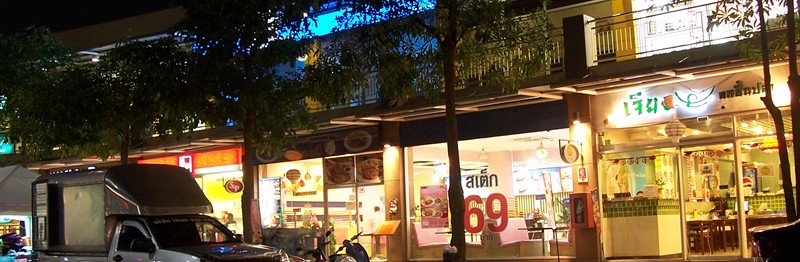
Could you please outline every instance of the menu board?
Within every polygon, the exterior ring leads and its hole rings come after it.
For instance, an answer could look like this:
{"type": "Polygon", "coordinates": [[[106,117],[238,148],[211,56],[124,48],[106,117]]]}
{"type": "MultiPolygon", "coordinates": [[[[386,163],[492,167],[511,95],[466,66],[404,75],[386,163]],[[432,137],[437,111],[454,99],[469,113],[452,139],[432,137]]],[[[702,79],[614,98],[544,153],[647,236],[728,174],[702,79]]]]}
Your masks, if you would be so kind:
{"type": "Polygon", "coordinates": [[[281,202],[281,178],[279,177],[262,178],[259,183],[259,198],[260,202],[261,224],[270,227],[280,227],[283,223],[281,213],[282,213],[281,202]]]}
{"type": "Polygon", "coordinates": [[[447,187],[444,185],[431,185],[429,186],[421,186],[420,189],[420,200],[419,198],[421,217],[422,228],[437,228],[448,227],[448,217],[449,207],[447,197],[447,187]]]}

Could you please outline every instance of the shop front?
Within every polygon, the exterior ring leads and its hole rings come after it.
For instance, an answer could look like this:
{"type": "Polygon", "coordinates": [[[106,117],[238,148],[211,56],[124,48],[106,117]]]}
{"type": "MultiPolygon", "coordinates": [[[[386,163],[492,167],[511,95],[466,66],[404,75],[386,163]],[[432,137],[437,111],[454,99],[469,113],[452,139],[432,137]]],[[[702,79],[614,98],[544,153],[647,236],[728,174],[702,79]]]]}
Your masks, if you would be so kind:
{"type": "Polygon", "coordinates": [[[324,249],[335,251],[345,239],[349,239],[358,233],[363,233],[358,241],[365,247],[373,261],[386,260],[387,254],[386,239],[375,234],[381,223],[388,220],[386,192],[384,184],[384,153],[386,149],[381,141],[378,126],[354,129],[298,138],[292,149],[287,149],[279,155],[258,155],[260,180],[259,187],[259,200],[263,230],[264,243],[300,255],[296,248],[313,249],[328,240],[332,243],[324,249]],[[329,237],[325,237],[326,231],[331,231],[329,237]]]}
{"type": "MultiPolygon", "coordinates": [[[[795,181],[783,181],[780,175],[775,125],[760,99],[765,91],[762,72],[758,70],[740,72],[664,85],[629,90],[592,97],[592,109],[598,153],[597,169],[602,206],[602,238],[606,259],[672,258],[695,259],[737,259],[750,257],[750,243],[745,230],[757,225],[786,222],[786,210],[782,187],[785,182],[796,186],[795,181]]],[[[789,94],[786,85],[786,66],[776,66],[772,68],[773,96],[777,105],[787,107],[789,94]]],[[[783,121],[787,125],[786,138],[792,140],[788,108],[784,108],[783,121]]]]}
{"type": "Polygon", "coordinates": [[[449,245],[452,236],[451,223],[452,215],[447,205],[453,201],[465,201],[465,223],[468,261],[561,258],[576,257],[576,249],[593,250],[595,245],[576,241],[576,228],[594,227],[592,205],[586,169],[592,167],[591,158],[581,159],[582,149],[591,149],[583,137],[592,137],[584,124],[570,124],[566,100],[553,102],[469,114],[459,115],[459,147],[461,178],[465,199],[448,199],[449,169],[444,133],[444,122],[440,118],[401,124],[401,139],[404,149],[406,172],[406,188],[408,216],[406,220],[408,231],[408,261],[441,261],[443,247],[449,245]],[[575,132],[586,132],[585,136],[575,132]]]}
{"type": "Polygon", "coordinates": [[[231,148],[165,157],[142,159],[137,162],[141,164],[164,164],[180,166],[186,168],[193,174],[196,181],[212,204],[215,214],[206,214],[217,218],[225,225],[235,233],[243,233],[241,198],[243,186],[242,177],[242,148],[231,148]]]}

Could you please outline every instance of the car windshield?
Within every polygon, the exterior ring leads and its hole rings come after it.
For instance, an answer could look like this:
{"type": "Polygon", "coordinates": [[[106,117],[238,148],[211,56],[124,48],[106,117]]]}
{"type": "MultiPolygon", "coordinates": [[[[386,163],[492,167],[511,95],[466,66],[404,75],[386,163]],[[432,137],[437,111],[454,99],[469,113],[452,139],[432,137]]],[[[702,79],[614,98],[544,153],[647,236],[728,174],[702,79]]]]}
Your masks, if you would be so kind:
{"type": "Polygon", "coordinates": [[[232,233],[215,219],[208,217],[196,216],[198,217],[158,217],[150,219],[149,222],[154,237],[161,248],[167,248],[203,244],[241,242],[232,233]]]}

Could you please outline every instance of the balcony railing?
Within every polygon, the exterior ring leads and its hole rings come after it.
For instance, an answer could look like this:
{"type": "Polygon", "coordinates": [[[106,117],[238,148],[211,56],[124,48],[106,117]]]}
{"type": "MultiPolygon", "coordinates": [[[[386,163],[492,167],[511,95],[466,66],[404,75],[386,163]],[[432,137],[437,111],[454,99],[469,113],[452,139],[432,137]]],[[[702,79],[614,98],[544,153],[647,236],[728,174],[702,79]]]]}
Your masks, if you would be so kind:
{"type": "MultiPolygon", "coordinates": [[[[720,25],[708,30],[709,18],[716,9],[718,2],[712,2],[690,6],[680,6],[657,8],[652,8],[600,18],[590,21],[595,24],[592,29],[595,36],[595,53],[597,63],[638,58],[677,51],[724,43],[735,40],[739,35],[740,28],[732,25],[720,25]]],[[[773,13],[770,17],[777,17],[773,13]]]]}
{"type": "MultiPolygon", "coordinates": [[[[312,112],[319,112],[360,106],[377,103],[380,99],[379,92],[380,88],[374,73],[369,80],[369,87],[365,89],[355,90],[350,101],[327,108],[322,108],[312,103],[306,103],[312,112]]],[[[510,67],[512,59],[523,58],[529,59],[536,54],[531,50],[518,49],[513,52],[504,56],[491,57],[481,66],[468,71],[465,78],[479,80],[489,72],[490,68],[502,67],[506,68],[510,67]]],[[[542,75],[563,70],[564,51],[563,48],[563,32],[562,28],[555,28],[552,43],[552,48],[546,52],[549,61],[549,65],[545,69],[538,72],[531,72],[532,75],[542,75]]],[[[422,96],[422,91],[418,93],[422,96]]]]}

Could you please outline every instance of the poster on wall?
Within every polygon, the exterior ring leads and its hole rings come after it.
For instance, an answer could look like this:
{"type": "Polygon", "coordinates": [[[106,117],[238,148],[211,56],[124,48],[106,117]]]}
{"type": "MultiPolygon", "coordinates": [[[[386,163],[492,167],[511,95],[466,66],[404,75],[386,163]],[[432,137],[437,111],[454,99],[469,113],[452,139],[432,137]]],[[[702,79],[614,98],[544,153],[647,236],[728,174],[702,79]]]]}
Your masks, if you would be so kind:
{"type": "Polygon", "coordinates": [[[323,167],[325,180],[325,184],[330,184],[334,185],[341,184],[346,184],[355,182],[355,178],[354,157],[340,157],[338,158],[328,158],[324,159],[323,163],[323,167]]]}
{"type": "MultiPolygon", "coordinates": [[[[564,192],[572,192],[573,190],[573,182],[572,167],[565,167],[560,169],[560,177],[561,187],[564,192]]],[[[586,176],[584,170],[584,177],[586,176]]],[[[587,181],[588,183],[588,178],[587,181]]]]}
{"type": "Polygon", "coordinates": [[[550,180],[558,182],[556,183],[552,183],[551,191],[554,193],[562,192],[562,174],[560,168],[542,168],[544,169],[522,170],[512,174],[514,181],[512,187],[514,191],[514,195],[540,195],[545,194],[544,177],[547,176],[550,180]]]}
{"type": "Polygon", "coordinates": [[[751,196],[758,187],[757,182],[757,171],[756,167],[752,166],[745,166],[743,169],[743,179],[742,184],[745,196],[751,196]]]}
{"type": "Polygon", "coordinates": [[[419,204],[420,202],[421,222],[423,228],[439,228],[448,227],[448,215],[449,209],[447,197],[447,187],[443,185],[420,186],[420,197],[419,204]]]}
{"type": "Polygon", "coordinates": [[[355,160],[356,166],[356,176],[358,182],[378,182],[382,181],[383,177],[383,158],[382,153],[375,153],[371,154],[357,155],[355,160]]]}

